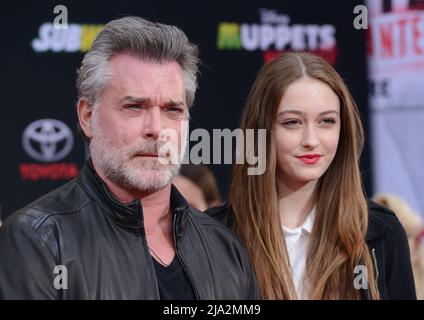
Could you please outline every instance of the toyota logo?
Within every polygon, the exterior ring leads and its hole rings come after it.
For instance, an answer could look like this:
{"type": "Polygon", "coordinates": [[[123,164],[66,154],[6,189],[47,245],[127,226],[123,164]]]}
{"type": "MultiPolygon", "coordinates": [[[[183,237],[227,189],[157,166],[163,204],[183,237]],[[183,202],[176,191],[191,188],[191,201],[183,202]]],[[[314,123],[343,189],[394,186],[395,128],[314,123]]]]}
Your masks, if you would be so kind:
{"type": "Polygon", "coordinates": [[[26,151],[28,155],[37,160],[43,162],[55,162],[67,156],[73,148],[74,138],[72,133],[68,126],[61,121],[54,119],[41,119],[31,123],[25,130],[22,137],[23,148],[26,151]]]}

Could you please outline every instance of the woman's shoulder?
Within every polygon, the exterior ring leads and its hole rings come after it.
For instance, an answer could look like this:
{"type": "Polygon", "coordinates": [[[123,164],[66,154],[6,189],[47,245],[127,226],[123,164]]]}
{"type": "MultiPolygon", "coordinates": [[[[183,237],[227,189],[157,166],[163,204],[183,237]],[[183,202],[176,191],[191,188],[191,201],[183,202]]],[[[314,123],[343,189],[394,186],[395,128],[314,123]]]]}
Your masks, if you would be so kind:
{"type": "MultiPolygon", "coordinates": [[[[371,200],[368,200],[369,219],[368,224],[368,229],[366,239],[369,240],[374,240],[381,237],[394,236],[401,232],[405,232],[394,212],[387,208],[371,200]]],[[[208,215],[231,229],[234,227],[234,215],[231,204],[227,202],[218,206],[207,209],[204,213],[208,215]]]]}
{"type": "Polygon", "coordinates": [[[396,235],[400,232],[405,232],[400,222],[395,213],[391,210],[371,200],[368,200],[369,219],[368,223],[367,240],[373,240],[381,237],[392,236],[396,235]]]}

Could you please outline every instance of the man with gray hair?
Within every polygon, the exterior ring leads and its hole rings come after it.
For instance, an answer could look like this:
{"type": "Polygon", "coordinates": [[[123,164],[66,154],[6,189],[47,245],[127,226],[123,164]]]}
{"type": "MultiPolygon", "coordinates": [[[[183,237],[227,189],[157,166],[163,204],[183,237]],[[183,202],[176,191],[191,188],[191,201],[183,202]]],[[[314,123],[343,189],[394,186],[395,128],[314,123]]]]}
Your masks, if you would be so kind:
{"type": "Polygon", "coordinates": [[[255,277],[251,270],[248,257],[238,239],[227,229],[207,216],[191,208],[172,184],[187,146],[189,109],[193,102],[197,85],[198,61],[197,49],[177,27],[147,21],[137,17],[125,17],[108,23],[84,58],[78,73],[77,85],[79,98],[77,108],[80,129],[88,141],[91,157],[81,171],[80,176],[11,215],[0,229],[0,299],[257,299],[258,295],[255,277]]]}

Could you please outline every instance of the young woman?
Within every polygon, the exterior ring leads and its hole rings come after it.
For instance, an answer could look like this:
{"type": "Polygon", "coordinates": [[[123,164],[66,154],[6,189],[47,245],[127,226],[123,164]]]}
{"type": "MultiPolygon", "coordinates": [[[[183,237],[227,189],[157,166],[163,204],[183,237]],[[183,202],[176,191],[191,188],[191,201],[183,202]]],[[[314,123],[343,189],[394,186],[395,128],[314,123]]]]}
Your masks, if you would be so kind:
{"type": "Polygon", "coordinates": [[[364,140],[363,129],[357,108],[346,86],[335,70],[323,59],[307,53],[288,53],[262,66],[249,94],[241,122],[241,129],[267,129],[266,155],[267,169],[263,175],[247,175],[248,163],[235,165],[231,191],[231,209],[223,216],[223,209],[210,210],[210,214],[227,223],[236,232],[247,248],[264,299],[416,299],[406,236],[398,220],[392,212],[366,200],[362,187],[360,170],[358,164],[364,140]]]}

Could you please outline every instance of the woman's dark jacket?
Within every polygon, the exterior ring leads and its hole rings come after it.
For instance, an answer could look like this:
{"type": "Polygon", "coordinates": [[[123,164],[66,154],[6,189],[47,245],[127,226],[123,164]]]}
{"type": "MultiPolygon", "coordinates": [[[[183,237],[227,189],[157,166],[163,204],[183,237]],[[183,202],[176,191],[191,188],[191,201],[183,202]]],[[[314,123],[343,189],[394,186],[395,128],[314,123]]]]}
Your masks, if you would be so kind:
{"type": "MultiPolygon", "coordinates": [[[[368,201],[369,215],[368,230],[366,235],[366,239],[377,273],[377,279],[378,287],[381,299],[416,299],[416,295],[413,274],[411,264],[409,246],[406,234],[398,219],[394,213],[388,209],[372,201],[368,201]]],[[[233,221],[232,210],[226,205],[207,210],[208,214],[227,226],[233,228],[233,221]]],[[[369,295],[368,290],[361,290],[363,299],[369,299],[369,295]]]]}

